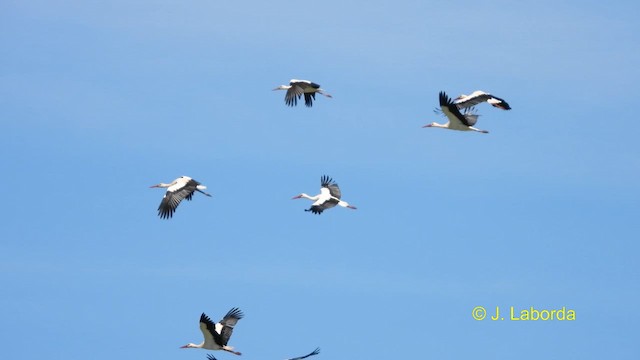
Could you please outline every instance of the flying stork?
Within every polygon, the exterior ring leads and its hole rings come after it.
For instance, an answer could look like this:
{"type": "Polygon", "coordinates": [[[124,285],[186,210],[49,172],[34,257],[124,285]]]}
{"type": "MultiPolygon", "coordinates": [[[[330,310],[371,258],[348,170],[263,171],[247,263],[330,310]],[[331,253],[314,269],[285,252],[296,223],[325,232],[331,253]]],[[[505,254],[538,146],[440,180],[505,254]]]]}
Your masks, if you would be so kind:
{"type": "Polygon", "coordinates": [[[232,308],[218,323],[214,323],[205,313],[202,313],[200,319],[200,328],[204,337],[204,341],[200,345],[189,343],[180,348],[202,348],[210,350],[223,350],[237,355],[241,355],[241,352],[234,351],[233,347],[227,345],[229,339],[238,320],[242,319],[244,315],[238,308],[232,308]]]}
{"type": "Polygon", "coordinates": [[[285,97],[285,103],[289,106],[296,106],[298,101],[304,94],[305,102],[306,107],[312,107],[315,94],[318,93],[332,99],[330,94],[324,92],[324,90],[320,88],[320,85],[307,80],[303,80],[291,79],[289,85],[280,85],[272,91],[281,90],[287,90],[285,97]]]}
{"type": "Polygon", "coordinates": [[[318,346],[314,351],[306,355],[298,357],[291,358],[285,360],[299,360],[304,359],[311,356],[316,355],[320,353],[320,349],[318,346]]]}
{"type": "Polygon", "coordinates": [[[149,187],[152,188],[168,188],[158,208],[158,215],[164,219],[168,219],[172,217],[178,206],[183,199],[191,200],[194,192],[197,191],[207,196],[211,197],[211,195],[203,191],[206,187],[190,177],[182,176],[169,183],[170,184],[160,183],[149,187]]]}
{"type": "Polygon", "coordinates": [[[337,205],[352,209],[356,209],[356,207],[351,205],[346,202],[341,200],[341,192],[337,184],[328,176],[325,175],[321,177],[321,187],[320,194],[313,196],[309,196],[305,192],[291,198],[296,199],[305,198],[314,201],[314,202],[309,209],[305,209],[305,211],[310,211],[315,214],[320,214],[325,210],[336,206],[337,205]]]}
{"type": "Polygon", "coordinates": [[[483,91],[478,90],[468,95],[463,94],[454,99],[454,102],[458,107],[460,109],[471,107],[486,101],[493,106],[505,110],[510,110],[511,108],[507,102],[503,99],[494,96],[490,94],[483,91]]]}
{"type": "Polygon", "coordinates": [[[473,114],[462,114],[455,103],[446,95],[446,93],[441,91],[439,94],[439,100],[441,111],[449,120],[446,124],[441,124],[434,122],[423,126],[423,128],[428,127],[433,127],[444,128],[453,130],[468,131],[475,131],[483,133],[488,133],[488,131],[475,128],[474,126],[479,115],[473,114]]]}

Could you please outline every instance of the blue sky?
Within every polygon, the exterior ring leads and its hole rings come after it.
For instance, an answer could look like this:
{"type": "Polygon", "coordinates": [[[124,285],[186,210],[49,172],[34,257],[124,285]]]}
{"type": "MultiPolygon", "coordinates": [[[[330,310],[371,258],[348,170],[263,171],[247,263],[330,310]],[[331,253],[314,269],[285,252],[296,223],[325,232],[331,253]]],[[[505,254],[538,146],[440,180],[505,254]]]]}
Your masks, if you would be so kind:
{"type": "MultiPolygon", "coordinates": [[[[248,359],[283,359],[323,348],[317,359],[514,359],[636,359],[640,353],[638,334],[639,267],[640,156],[633,124],[640,71],[640,29],[637,2],[541,1],[532,3],[451,1],[349,2],[328,0],[319,2],[113,1],[3,1],[0,5],[0,112],[4,135],[0,141],[3,196],[0,271],[1,358],[13,359],[205,359],[207,351],[178,349],[183,344],[202,341],[197,322],[202,311],[216,320],[236,305],[245,312],[230,341],[248,359]],[[482,134],[420,128],[430,121],[445,121],[433,112],[441,90],[454,96],[480,89],[505,98],[514,109],[508,112],[481,105],[478,126],[491,132],[482,134]],[[158,218],[156,209],[164,191],[147,187],[188,174],[208,186],[212,199],[197,195],[168,222],[158,218]],[[527,309],[574,309],[576,321],[475,321],[470,314],[475,306],[527,309]],[[310,202],[289,199],[301,192],[316,194],[322,174],[330,175],[340,184],[344,198],[359,210],[337,208],[316,217],[303,211],[310,202]],[[311,79],[335,97],[317,99],[313,109],[285,107],[283,93],[270,90],[292,78],[311,79]]],[[[234,355],[216,352],[218,360],[233,359],[234,355]]]]}

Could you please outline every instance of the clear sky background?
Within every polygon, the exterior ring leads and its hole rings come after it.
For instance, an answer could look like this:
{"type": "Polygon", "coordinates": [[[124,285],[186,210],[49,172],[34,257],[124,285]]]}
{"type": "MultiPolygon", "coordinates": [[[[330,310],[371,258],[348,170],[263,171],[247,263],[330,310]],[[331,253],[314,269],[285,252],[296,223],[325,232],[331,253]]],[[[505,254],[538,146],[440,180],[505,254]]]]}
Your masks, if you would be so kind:
{"type": "MultiPolygon", "coordinates": [[[[280,360],[322,348],[320,359],[639,359],[640,158],[636,108],[640,75],[640,6],[637,1],[298,1],[4,1],[0,2],[0,99],[2,192],[0,258],[0,356],[4,359],[205,359],[208,351],[178,347],[203,340],[197,322],[204,311],[215,321],[236,305],[245,312],[230,341],[246,360],[280,360]],[[484,134],[420,128],[430,121],[447,121],[433,112],[441,90],[453,96],[481,89],[506,99],[514,110],[503,111],[482,103],[478,127],[491,131],[484,134]],[[165,191],[148,187],[186,174],[208,186],[212,199],[196,194],[191,202],[182,203],[171,221],[159,220],[156,209],[165,191]],[[574,309],[576,321],[475,321],[470,314],[475,306],[527,309],[574,309]],[[318,217],[303,211],[311,202],[290,199],[301,192],[317,195],[323,174],[333,176],[356,211],[336,207],[318,217]],[[319,83],[334,99],[319,97],[313,108],[284,106],[284,92],[270,91],[294,77],[319,83]]],[[[219,360],[235,359],[233,354],[214,352],[219,360]]]]}

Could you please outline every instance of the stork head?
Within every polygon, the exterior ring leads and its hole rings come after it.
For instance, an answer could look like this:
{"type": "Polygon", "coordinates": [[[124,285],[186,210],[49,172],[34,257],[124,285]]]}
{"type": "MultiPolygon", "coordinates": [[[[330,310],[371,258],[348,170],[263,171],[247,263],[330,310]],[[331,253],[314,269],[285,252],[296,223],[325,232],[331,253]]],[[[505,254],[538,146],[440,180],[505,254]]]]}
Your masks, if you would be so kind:
{"type": "Polygon", "coordinates": [[[298,194],[300,195],[297,195],[291,198],[294,199],[299,199],[303,197],[303,194],[298,194]]]}
{"type": "Polygon", "coordinates": [[[434,122],[433,122],[426,125],[422,126],[422,128],[434,127],[439,128],[446,128],[446,125],[441,124],[434,122]]]}
{"type": "Polygon", "coordinates": [[[287,90],[292,86],[283,85],[281,85],[273,89],[273,91],[280,90],[287,90]]]}
{"type": "Polygon", "coordinates": [[[180,347],[181,348],[198,348],[197,344],[189,343],[185,345],[180,347]]]}

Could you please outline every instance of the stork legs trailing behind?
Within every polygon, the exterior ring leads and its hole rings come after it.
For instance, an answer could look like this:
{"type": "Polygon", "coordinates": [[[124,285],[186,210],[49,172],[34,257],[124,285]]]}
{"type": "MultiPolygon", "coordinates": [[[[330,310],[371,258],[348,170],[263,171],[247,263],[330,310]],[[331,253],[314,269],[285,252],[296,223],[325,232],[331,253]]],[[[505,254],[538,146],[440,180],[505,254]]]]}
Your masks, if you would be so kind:
{"type": "Polygon", "coordinates": [[[310,211],[315,214],[320,214],[325,210],[336,206],[337,205],[355,210],[357,208],[346,202],[341,200],[341,192],[337,184],[329,177],[325,175],[321,177],[321,187],[320,194],[314,196],[310,196],[305,193],[301,193],[291,199],[296,199],[305,198],[314,201],[310,208],[304,211],[310,211]]]}
{"type": "Polygon", "coordinates": [[[207,187],[187,176],[181,176],[169,184],[161,183],[152,186],[149,188],[168,188],[158,208],[158,215],[164,219],[168,219],[172,217],[178,206],[183,199],[191,200],[194,192],[197,191],[207,196],[211,197],[211,195],[203,191],[207,187]]]}
{"type": "Polygon", "coordinates": [[[232,308],[218,323],[214,323],[205,313],[202,313],[200,319],[200,329],[204,337],[204,341],[200,344],[189,343],[180,348],[201,348],[211,350],[223,350],[237,355],[241,355],[241,352],[234,351],[233,347],[227,345],[237,321],[243,318],[243,312],[237,308],[232,308]]]}
{"type": "Polygon", "coordinates": [[[281,85],[272,90],[286,90],[285,103],[289,106],[296,106],[299,99],[304,96],[306,106],[311,108],[315,99],[315,94],[318,93],[325,96],[325,97],[332,98],[332,96],[319,87],[321,86],[308,80],[303,80],[291,79],[289,85],[281,85]]]}

